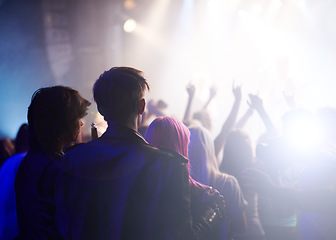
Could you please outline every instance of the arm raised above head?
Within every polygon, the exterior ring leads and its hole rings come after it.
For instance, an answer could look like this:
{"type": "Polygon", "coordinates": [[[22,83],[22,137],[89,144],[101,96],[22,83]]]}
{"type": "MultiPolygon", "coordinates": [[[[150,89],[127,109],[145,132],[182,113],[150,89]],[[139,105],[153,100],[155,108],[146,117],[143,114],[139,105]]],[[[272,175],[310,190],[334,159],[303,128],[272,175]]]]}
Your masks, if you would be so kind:
{"type": "Polygon", "coordinates": [[[268,133],[272,136],[277,136],[277,131],[274,124],[266,111],[263,104],[263,100],[257,95],[251,94],[249,94],[250,102],[249,100],[248,104],[251,108],[256,110],[264,124],[266,128],[268,133]]]}
{"type": "Polygon", "coordinates": [[[195,93],[195,89],[196,90],[194,85],[190,84],[186,87],[186,88],[188,95],[188,100],[187,105],[184,116],[183,121],[184,122],[188,122],[190,120],[191,110],[192,105],[195,93]]]}
{"type": "Polygon", "coordinates": [[[219,153],[223,147],[227,136],[234,126],[236,121],[241,101],[241,86],[239,86],[235,87],[233,83],[232,89],[233,95],[234,93],[235,100],[230,113],[223,125],[221,130],[217,137],[216,137],[214,141],[215,147],[215,153],[217,157],[219,153]]]}
{"type": "Polygon", "coordinates": [[[214,97],[216,96],[217,92],[216,88],[214,86],[210,88],[209,91],[209,97],[207,101],[203,107],[203,109],[206,109],[214,97]]]}

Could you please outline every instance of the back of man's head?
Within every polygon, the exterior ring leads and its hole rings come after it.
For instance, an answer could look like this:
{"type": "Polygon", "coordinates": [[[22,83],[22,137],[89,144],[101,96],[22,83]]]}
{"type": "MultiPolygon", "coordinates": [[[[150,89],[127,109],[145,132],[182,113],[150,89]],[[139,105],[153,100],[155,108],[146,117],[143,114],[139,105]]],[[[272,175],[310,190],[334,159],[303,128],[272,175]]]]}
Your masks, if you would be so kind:
{"type": "Polygon", "coordinates": [[[87,113],[88,107],[91,103],[81,96],[77,90],[64,86],[53,86],[49,87],[41,88],[34,92],[28,111],[28,118],[30,141],[30,149],[33,151],[42,151],[46,153],[52,153],[61,154],[63,146],[75,140],[79,134],[80,128],[80,119],[84,117],[87,113]]]}
{"type": "Polygon", "coordinates": [[[128,67],[114,67],[109,70],[104,72],[95,83],[93,89],[94,100],[97,104],[98,111],[103,115],[106,121],[125,122],[132,121],[132,118],[136,116],[138,112],[140,101],[143,97],[145,90],[149,90],[149,86],[141,71],[128,67]]]}

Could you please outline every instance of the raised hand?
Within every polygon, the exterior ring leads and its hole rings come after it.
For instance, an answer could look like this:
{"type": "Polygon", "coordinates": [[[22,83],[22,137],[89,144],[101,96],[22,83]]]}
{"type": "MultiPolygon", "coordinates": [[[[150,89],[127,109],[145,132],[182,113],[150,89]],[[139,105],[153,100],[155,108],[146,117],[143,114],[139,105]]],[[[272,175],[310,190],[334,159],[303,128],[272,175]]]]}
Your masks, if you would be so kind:
{"type": "Polygon", "coordinates": [[[190,99],[191,98],[195,95],[195,90],[196,90],[194,85],[193,84],[189,84],[186,89],[190,99]]]}
{"type": "Polygon", "coordinates": [[[147,105],[148,110],[151,111],[155,106],[156,105],[154,99],[153,101],[152,99],[148,101],[146,107],[147,105]]]}
{"type": "Polygon", "coordinates": [[[258,110],[256,111],[263,109],[263,102],[261,98],[257,95],[251,94],[249,94],[250,101],[247,102],[249,106],[253,109],[258,110]]]}
{"type": "Polygon", "coordinates": [[[232,86],[232,91],[236,100],[240,101],[242,97],[241,87],[240,85],[238,86],[234,86],[234,80],[232,86]]]}
{"type": "Polygon", "coordinates": [[[148,113],[148,117],[152,116],[154,114],[156,116],[165,116],[165,113],[161,110],[164,110],[167,106],[167,104],[162,100],[160,100],[157,102],[153,100],[150,100],[147,104],[148,113]]]}
{"type": "Polygon", "coordinates": [[[257,95],[251,94],[249,94],[250,101],[247,102],[250,107],[250,108],[255,109],[258,113],[264,124],[267,130],[268,134],[270,134],[270,136],[277,136],[277,131],[274,124],[270,118],[268,114],[264,108],[263,104],[263,100],[257,95]]]}
{"type": "Polygon", "coordinates": [[[162,100],[158,100],[157,104],[156,105],[158,109],[166,109],[168,106],[168,104],[162,100]]]}
{"type": "Polygon", "coordinates": [[[283,95],[286,101],[286,102],[290,109],[295,109],[296,105],[295,101],[295,97],[294,93],[291,93],[283,91],[283,95]]]}
{"type": "Polygon", "coordinates": [[[215,147],[215,153],[217,157],[219,153],[224,146],[225,140],[229,133],[233,128],[235,124],[239,110],[241,101],[242,94],[241,91],[241,86],[234,86],[234,82],[233,81],[232,87],[232,91],[234,95],[235,99],[234,104],[233,102],[232,108],[229,115],[223,124],[222,128],[220,132],[217,136],[214,141],[215,147]]]}
{"type": "Polygon", "coordinates": [[[206,109],[212,100],[216,95],[217,91],[215,87],[213,85],[209,90],[210,92],[209,97],[203,108],[204,109],[206,109]]]}
{"type": "Polygon", "coordinates": [[[183,120],[185,123],[189,121],[190,119],[191,111],[191,107],[193,100],[193,98],[195,94],[195,86],[192,84],[188,84],[186,88],[188,95],[189,95],[188,100],[187,106],[185,112],[183,120]]]}

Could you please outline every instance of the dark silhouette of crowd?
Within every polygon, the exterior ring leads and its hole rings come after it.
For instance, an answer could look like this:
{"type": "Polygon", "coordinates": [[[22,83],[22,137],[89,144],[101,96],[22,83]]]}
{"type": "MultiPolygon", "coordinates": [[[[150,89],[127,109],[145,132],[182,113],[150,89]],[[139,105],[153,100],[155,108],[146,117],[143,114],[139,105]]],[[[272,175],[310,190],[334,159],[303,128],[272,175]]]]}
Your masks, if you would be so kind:
{"type": "Polygon", "coordinates": [[[78,91],[66,86],[51,86],[38,89],[33,95],[27,113],[28,122],[22,124],[15,139],[3,138],[0,143],[0,239],[162,239],[281,240],[309,240],[334,239],[336,235],[336,148],[336,108],[326,107],[313,112],[296,107],[294,95],[284,94],[284,100],[288,105],[288,111],[282,115],[282,128],[277,127],[265,107],[261,97],[254,94],[243,95],[241,86],[232,85],[233,103],[230,111],[219,132],[214,131],[209,106],[218,93],[215,88],[209,88],[209,98],[199,110],[192,111],[197,90],[193,84],[186,87],[187,102],[183,120],[166,114],[167,103],[163,99],[146,101],[146,92],[151,89],[142,71],[129,67],[113,67],[100,75],[93,86],[93,98],[108,127],[103,133],[97,133],[94,122],[91,136],[87,136],[82,127],[90,102],[81,96],[78,91]],[[255,111],[265,130],[254,142],[245,126],[255,111]],[[247,111],[238,119],[243,97],[248,97],[247,111]]]}

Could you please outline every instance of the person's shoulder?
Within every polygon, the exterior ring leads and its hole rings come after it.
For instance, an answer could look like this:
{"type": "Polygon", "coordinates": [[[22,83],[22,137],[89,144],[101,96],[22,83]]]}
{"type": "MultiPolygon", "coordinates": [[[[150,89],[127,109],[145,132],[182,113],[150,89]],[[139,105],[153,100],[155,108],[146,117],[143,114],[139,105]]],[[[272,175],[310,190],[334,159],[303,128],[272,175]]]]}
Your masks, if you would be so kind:
{"type": "Polygon", "coordinates": [[[217,177],[217,185],[218,189],[217,189],[224,197],[226,201],[227,205],[232,207],[233,205],[237,207],[238,208],[243,209],[246,207],[247,203],[244,197],[244,195],[237,179],[232,175],[226,173],[222,173],[220,174],[222,175],[217,177]]]}
{"type": "Polygon", "coordinates": [[[232,175],[225,173],[220,173],[216,175],[216,187],[218,187],[220,189],[231,189],[232,192],[235,188],[235,190],[239,190],[240,192],[240,186],[237,179],[232,175]]]}
{"type": "Polygon", "coordinates": [[[85,144],[87,143],[79,143],[65,148],[63,149],[65,150],[63,150],[65,154],[66,154],[71,151],[75,149],[78,149],[79,147],[84,145],[85,144]]]}
{"type": "Polygon", "coordinates": [[[185,164],[189,163],[187,159],[176,152],[163,149],[160,149],[148,144],[147,142],[128,142],[127,145],[124,141],[121,145],[112,145],[110,141],[105,139],[99,138],[98,139],[85,143],[78,144],[67,149],[63,158],[64,159],[79,159],[96,157],[105,155],[105,156],[114,155],[116,151],[121,153],[126,152],[132,155],[137,155],[141,158],[144,158],[150,160],[164,161],[185,164]]]}
{"type": "Polygon", "coordinates": [[[52,162],[56,160],[60,160],[61,159],[61,155],[55,154],[48,154],[44,152],[40,151],[28,151],[28,153],[24,156],[20,162],[19,167],[19,169],[35,169],[35,171],[42,171],[52,162]]]}
{"type": "Polygon", "coordinates": [[[217,181],[223,182],[226,183],[232,183],[230,184],[234,183],[232,184],[238,183],[237,179],[232,175],[225,173],[220,172],[220,174],[219,172],[216,176],[217,181]]]}
{"type": "Polygon", "coordinates": [[[97,145],[97,141],[98,139],[83,143],[79,143],[71,146],[64,149],[64,156],[67,157],[70,155],[78,155],[76,154],[82,155],[84,154],[85,156],[86,152],[92,151],[91,150],[91,149],[96,147],[97,145]]]}
{"type": "Polygon", "coordinates": [[[13,169],[13,168],[17,169],[22,160],[25,156],[27,152],[21,152],[23,153],[18,153],[8,158],[0,168],[0,172],[3,171],[5,171],[5,169],[13,169]]]}
{"type": "Polygon", "coordinates": [[[238,180],[232,175],[224,173],[225,174],[223,174],[227,182],[229,182],[233,184],[238,184],[238,180]]]}
{"type": "Polygon", "coordinates": [[[172,151],[164,149],[160,149],[150,145],[146,145],[146,149],[151,153],[152,157],[157,159],[160,160],[174,162],[182,164],[187,164],[188,162],[188,160],[183,156],[174,151],[172,151]]]}

